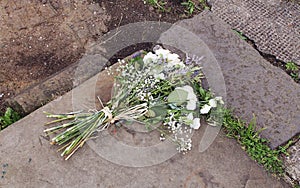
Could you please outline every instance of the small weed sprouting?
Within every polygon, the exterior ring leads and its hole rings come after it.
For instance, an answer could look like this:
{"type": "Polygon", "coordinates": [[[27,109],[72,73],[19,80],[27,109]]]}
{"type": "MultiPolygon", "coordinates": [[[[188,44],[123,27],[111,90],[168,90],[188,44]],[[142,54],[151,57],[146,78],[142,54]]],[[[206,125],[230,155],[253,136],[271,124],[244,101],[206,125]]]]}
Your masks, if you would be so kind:
{"type": "Polygon", "coordinates": [[[234,33],[235,33],[243,40],[247,40],[247,36],[246,38],[243,33],[235,29],[232,29],[234,33]]]}
{"type": "Polygon", "coordinates": [[[295,63],[293,62],[287,62],[285,66],[288,71],[299,71],[299,69],[295,63]]]}
{"type": "Polygon", "coordinates": [[[299,81],[299,69],[297,65],[293,62],[289,61],[291,62],[287,62],[285,65],[285,68],[289,75],[297,82],[299,81]]]}
{"type": "Polygon", "coordinates": [[[181,5],[185,6],[186,10],[184,11],[189,15],[193,14],[194,10],[196,9],[200,10],[200,8],[196,6],[194,2],[191,0],[187,0],[189,1],[183,2],[182,1],[181,5]]]}
{"type": "MultiPolygon", "coordinates": [[[[191,15],[195,12],[195,10],[201,11],[202,10],[210,10],[210,8],[206,0],[184,0],[186,1],[181,1],[181,4],[185,9],[186,14],[190,16],[191,15]]],[[[167,8],[167,3],[171,1],[159,0],[144,0],[144,3],[152,6],[160,11],[165,12],[169,12],[171,11],[171,7],[167,8]]]]}
{"type": "Polygon", "coordinates": [[[199,5],[202,9],[206,10],[210,10],[210,6],[208,5],[207,0],[199,0],[199,5]]]}
{"type": "Polygon", "coordinates": [[[198,3],[195,3],[195,0],[194,1],[192,0],[187,0],[189,1],[182,2],[181,5],[183,5],[185,7],[185,11],[188,15],[192,15],[193,14],[195,10],[201,11],[202,10],[209,10],[210,8],[207,3],[206,0],[199,0],[198,3]]]}
{"type": "Polygon", "coordinates": [[[11,108],[10,107],[6,109],[6,111],[3,116],[0,116],[0,131],[17,121],[21,118],[21,116],[11,108]]]}
{"type": "Polygon", "coordinates": [[[170,10],[170,8],[166,8],[165,5],[168,3],[163,0],[144,0],[145,5],[146,3],[161,11],[165,12],[169,12],[170,10]]]}

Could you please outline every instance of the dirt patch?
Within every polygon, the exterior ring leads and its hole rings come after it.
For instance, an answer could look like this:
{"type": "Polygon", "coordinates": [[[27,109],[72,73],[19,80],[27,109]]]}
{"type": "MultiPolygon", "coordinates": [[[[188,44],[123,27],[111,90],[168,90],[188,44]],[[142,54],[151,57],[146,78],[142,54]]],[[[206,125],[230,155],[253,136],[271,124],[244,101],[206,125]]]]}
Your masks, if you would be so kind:
{"type": "MultiPolygon", "coordinates": [[[[188,17],[185,13],[180,1],[167,1],[166,7],[171,8],[171,12],[163,12],[155,9],[149,5],[145,5],[143,0],[86,0],[82,1],[76,0],[33,0],[25,2],[14,0],[2,0],[0,3],[0,105],[0,111],[5,109],[4,101],[23,91],[27,88],[36,84],[76,62],[80,59],[85,51],[85,47],[91,42],[98,39],[106,32],[125,24],[143,21],[159,21],[173,23],[177,21],[188,17]]],[[[121,59],[135,51],[142,49],[149,49],[152,44],[137,44],[121,51],[112,58],[112,60],[121,59]]]]}
{"type": "Polygon", "coordinates": [[[145,4],[143,0],[94,0],[105,7],[111,16],[111,20],[107,25],[110,31],[121,25],[125,25],[130,23],[146,21],[160,21],[165,22],[174,23],[178,20],[189,17],[185,13],[182,5],[180,0],[172,0],[166,1],[165,8],[170,8],[169,12],[160,11],[155,9],[151,6],[147,4],[145,4]]]}
{"type": "Polygon", "coordinates": [[[96,3],[89,1],[76,1],[56,0],[52,1],[42,0],[24,1],[12,0],[2,0],[0,3],[0,41],[0,103],[2,110],[5,108],[2,104],[7,99],[19,93],[30,86],[35,84],[60,71],[71,64],[76,62],[83,55],[85,45],[90,41],[102,36],[108,30],[105,24],[110,19],[105,10],[96,3]]]}

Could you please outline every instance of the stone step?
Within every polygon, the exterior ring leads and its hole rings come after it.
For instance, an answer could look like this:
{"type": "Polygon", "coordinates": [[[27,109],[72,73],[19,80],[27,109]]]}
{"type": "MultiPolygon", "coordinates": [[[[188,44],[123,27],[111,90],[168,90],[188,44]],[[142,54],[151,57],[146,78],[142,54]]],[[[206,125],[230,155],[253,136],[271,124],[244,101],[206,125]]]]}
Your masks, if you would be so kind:
{"type": "MultiPolygon", "coordinates": [[[[125,140],[114,140],[111,144],[110,134],[104,134],[98,139],[89,141],[71,158],[67,161],[63,160],[56,151],[57,147],[51,146],[48,141],[43,135],[44,124],[49,120],[44,116],[43,111],[61,113],[71,111],[78,105],[74,104],[74,99],[82,106],[95,104],[95,92],[105,99],[109,98],[113,78],[104,71],[60,98],[47,104],[6,129],[0,133],[0,163],[4,173],[0,181],[0,187],[116,187],[231,187],[235,188],[242,187],[260,187],[264,188],[275,187],[289,187],[283,182],[277,180],[266,172],[252,160],[247,155],[234,140],[227,138],[222,131],[210,147],[204,152],[199,152],[198,148],[207,125],[205,125],[193,135],[194,149],[185,155],[179,153],[162,160],[162,153],[151,147],[140,147],[139,143],[145,142],[145,134],[134,134],[124,131],[120,133],[125,140]],[[135,149],[129,153],[121,146],[129,140],[135,149]],[[145,157],[142,152],[146,148],[151,154],[145,157]],[[98,143],[96,148],[94,143],[98,143]],[[134,168],[137,164],[138,168],[134,168]]],[[[159,139],[159,134],[150,138],[151,142],[159,139]]],[[[172,144],[166,151],[173,149],[172,144]]]]}
{"type": "MultiPolygon", "coordinates": [[[[86,144],[68,161],[64,161],[56,151],[57,147],[50,146],[48,139],[43,136],[44,125],[48,120],[42,112],[62,113],[75,110],[82,107],[89,108],[95,106],[96,96],[107,99],[110,95],[110,90],[113,78],[104,71],[80,85],[65,95],[51,102],[12,125],[0,133],[0,162],[3,174],[0,180],[0,187],[112,187],[233,187],[266,187],[289,187],[285,183],[277,180],[269,174],[261,167],[251,160],[235,141],[226,137],[221,131],[209,148],[203,152],[198,151],[207,128],[205,124],[193,136],[194,149],[186,155],[176,154],[165,158],[162,153],[166,154],[172,150],[172,145],[160,151],[158,147],[144,147],[146,135],[138,133],[133,136],[131,132],[121,131],[124,140],[112,140],[108,131],[95,140],[91,140],[86,144]],[[121,147],[130,147],[134,152],[129,152],[121,147]],[[128,146],[121,141],[129,141],[133,146],[128,146]],[[141,151],[150,152],[147,156],[141,151]],[[95,144],[99,146],[94,148],[95,144]]],[[[204,13],[190,20],[182,22],[186,27],[191,26],[198,35],[206,36],[206,41],[211,49],[214,47],[216,59],[229,65],[229,69],[232,63],[238,63],[235,59],[246,60],[246,55],[258,56],[248,46],[232,33],[230,29],[222,22],[209,13],[204,13]],[[245,50],[245,56],[244,51],[228,54],[235,50],[245,50]],[[224,61],[222,61],[221,55],[224,55],[224,61]],[[234,48],[234,44],[239,46],[234,48]]],[[[159,135],[155,134],[149,140],[154,141],[158,139],[159,135]]],[[[230,71],[223,77],[228,78],[230,71]]],[[[248,57],[254,60],[258,57],[248,57]]],[[[229,104],[234,101],[227,100],[229,104]]],[[[237,70],[242,71],[242,67],[237,70]]]]}
{"type": "Polygon", "coordinates": [[[182,32],[177,28],[171,29],[162,37],[161,42],[175,47],[178,49],[185,50],[189,53],[200,56],[203,54],[204,50],[199,51],[197,44],[202,44],[199,46],[207,45],[216,59],[218,64],[213,63],[211,57],[204,58],[202,66],[204,73],[207,72],[206,76],[211,82],[210,87],[214,89],[216,93],[226,94],[228,107],[234,109],[234,114],[244,120],[250,122],[254,114],[257,120],[257,130],[267,128],[261,134],[263,137],[269,139],[271,148],[275,148],[283,144],[300,132],[300,127],[299,123],[300,119],[299,111],[300,107],[300,87],[284,72],[278,68],[273,66],[259,55],[259,53],[244,41],[239,38],[235,33],[231,31],[230,26],[209,12],[205,12],[191,19],[180,22],[177,24],[186,30],[182,32]]]}
{"type": "Polygon", "coordinates": [[[286,171],[288,175],[300,185],[300,141],[298,141],[295,145],[291,146],[288,150],[289,156],[285,156],[284,162],[286,167],[286,171]]]}
{"type": "Polygon", "coordinates": [[[291,1],[270,0],[266,1],[260,0],[211,0],[212,12],[226,22],[233,28],[238,30],[254,41],[260,51],[269,54],[274,55],[279,59],[285,62],[292,61],[300,65],[300,4],[289,2],[291,1]]]}

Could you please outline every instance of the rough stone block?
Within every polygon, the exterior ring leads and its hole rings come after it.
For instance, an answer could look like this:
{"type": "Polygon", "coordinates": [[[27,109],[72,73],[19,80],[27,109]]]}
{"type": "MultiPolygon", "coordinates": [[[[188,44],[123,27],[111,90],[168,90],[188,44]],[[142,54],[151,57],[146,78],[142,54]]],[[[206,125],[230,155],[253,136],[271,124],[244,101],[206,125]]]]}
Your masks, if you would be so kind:
{"type": "MultiPolygon", "coordinates": [[[[162,42],[168,42],[179,49],[187,48],[181,44],[187,43],[190,48],[187,52],[197,55],[203,53],[195,51],[196,47],[195,41],[200,40],[206,44],[218,62],[218,65],[210,65],[213,63],[208,61],[210,58],[204,59],[202,64],[204,72],[208,69],[213,69],[207,77],[213,79],[222,79],[215,76],[221,72],[224,76],[227,98],[227,103],[229,107],[234,109],[235,115],[248,122],[253,118],[254,114],[257,119],[257,129],[266,128],[261,134],[263,137],[269,139],[271,148],[275,148],[284,143],[300,132],[300,127],[299,123],[300,119],[299,111],[300,107],[300,87],[282,70],[272,65],[261,57],[259,53],[248,44],[237,36],[226,23],[209,12],[196,16],[192,19],[179,22],[178,26],[182,27],[189,32],[177,33],[176,28],[168,30],[162,38],[162,42]],[[189,37],[195,33],[194,39],[189,37]],[[219,70],[216,66],[220,66],[219,70]]],[[[220,82],[215,81],[216,85],[209,86],[217,90],[221,88],[220,82]]]]}

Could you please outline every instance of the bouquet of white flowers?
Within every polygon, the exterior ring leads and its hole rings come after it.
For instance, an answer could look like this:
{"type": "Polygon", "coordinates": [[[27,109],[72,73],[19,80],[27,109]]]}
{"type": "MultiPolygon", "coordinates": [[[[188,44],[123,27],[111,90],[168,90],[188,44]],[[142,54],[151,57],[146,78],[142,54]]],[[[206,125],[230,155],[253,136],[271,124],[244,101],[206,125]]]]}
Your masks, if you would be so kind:
{"type": "Polygon", "coordinates": [[[201,116],[205,116],[210,125],[218,125],[220,121],[215,116],[211,109],[216,109],[223,104],[222,97],[215,97],[208,91],[202,88],[201,81],[204,77],[198,62],[194,62],[191,58],[186,58],[185,62],[181,61],[178,54],[172,53],[168,50],[162,48],[158,48],[153,52],[146,53],[132,58],[126,62],[124,60],[119,61],[119,65],[113,88],[113,95],[110,101],[104,106],[99,98],[99,100],[103,107],[101,110],[95,110],[89,113],[77,112],[56,115],[47,113],[47,117],[58,118],[48,124],[69,120],[69,122],[49,128],[43,131],[48,135],[55,133],[58,134],[51,139],[51,144],[61,145],[63,151],[61,155],[67,160],[89,139],[99,132],[106,130],[111,125],[120,122],[119,124],[126,123],[138,122],[144,125],[150,130],[154,129],[160,132],[162,141],[167,137],[171,138],[177,146],[179,152],[186,152],[192,148],[192,141],[188,135],[195,129],[199,129],[201,116]]]}

